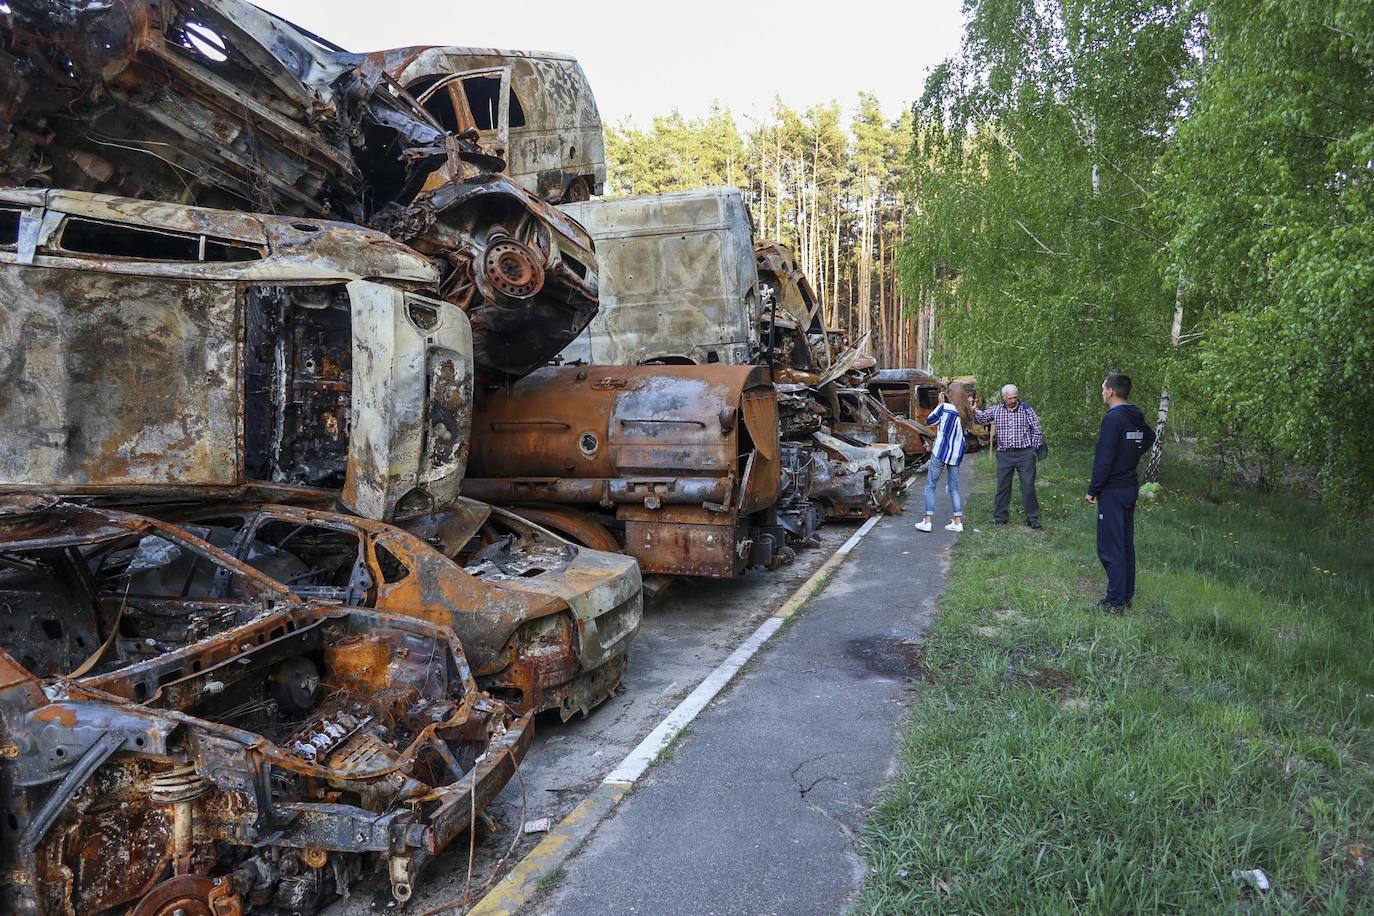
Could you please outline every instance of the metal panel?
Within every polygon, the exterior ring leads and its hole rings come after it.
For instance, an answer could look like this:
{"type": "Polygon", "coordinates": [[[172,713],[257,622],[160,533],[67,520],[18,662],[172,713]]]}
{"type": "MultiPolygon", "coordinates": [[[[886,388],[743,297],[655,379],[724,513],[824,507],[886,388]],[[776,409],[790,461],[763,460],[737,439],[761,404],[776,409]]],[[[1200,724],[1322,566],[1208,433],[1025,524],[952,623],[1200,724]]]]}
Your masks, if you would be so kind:
{"type": "Polygon", "coordinates": [[[759,295],[750,218],[741,193],[732,187],[566,204],[561,208],[587,227],[595,240],[600,264],[600,310],[589,327],[560,354],[565,360],[600,365],[633,365],[652,360],[741,364],[750,362],[758,343],[759,295]]]}

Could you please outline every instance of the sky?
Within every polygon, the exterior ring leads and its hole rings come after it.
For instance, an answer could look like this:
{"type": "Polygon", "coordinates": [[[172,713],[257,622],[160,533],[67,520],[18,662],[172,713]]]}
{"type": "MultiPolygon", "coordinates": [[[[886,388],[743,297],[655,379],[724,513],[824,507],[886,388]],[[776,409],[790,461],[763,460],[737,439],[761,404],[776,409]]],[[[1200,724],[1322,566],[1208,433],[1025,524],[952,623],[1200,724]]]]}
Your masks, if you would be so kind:
{"type": "Polygon", "coordinates": [[[895,118],[919,96],[926,72],[956,50],[961,30],[960,0],[855,0],[821,4],[806,0],[785,5],[754,0],[698,0],[576,3],[541,0],[483,3],[466,0],[256,0],[260,5],[348,49],[361,51],[420,44],[472,46],[570,52],[586,70],[604,122],[617,125],[627,118],[647,127],[652,117],[676,108],[689,117],[704,115],[716,99],[742,119],[767,116],[777,96],[797,110],[836,99],[849,113],[860,90],[875,91],[887,116],[895,118]]]}

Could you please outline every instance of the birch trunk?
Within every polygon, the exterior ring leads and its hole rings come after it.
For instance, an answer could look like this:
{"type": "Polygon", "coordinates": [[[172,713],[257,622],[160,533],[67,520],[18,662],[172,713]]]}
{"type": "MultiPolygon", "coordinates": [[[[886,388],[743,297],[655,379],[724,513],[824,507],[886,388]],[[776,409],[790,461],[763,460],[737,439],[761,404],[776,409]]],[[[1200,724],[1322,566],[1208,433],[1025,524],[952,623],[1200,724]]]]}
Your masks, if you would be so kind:
{"type": "MultiPolygon", "coordinates": [[[[1169,385],[1170,380],[1167,375],[1162,389],[1155,426],[1155,439],[1144,475],[1145,482],[1152,482],[1156,481],[1163,456],[1166,424],[1171,404],[1169,385]]],[[[1171,327],[1171,355],[1175,355],[1180,344],[1184,310],[1185,278],[1181,273],[1176,288],[1175,307],[1171,327]]]]}

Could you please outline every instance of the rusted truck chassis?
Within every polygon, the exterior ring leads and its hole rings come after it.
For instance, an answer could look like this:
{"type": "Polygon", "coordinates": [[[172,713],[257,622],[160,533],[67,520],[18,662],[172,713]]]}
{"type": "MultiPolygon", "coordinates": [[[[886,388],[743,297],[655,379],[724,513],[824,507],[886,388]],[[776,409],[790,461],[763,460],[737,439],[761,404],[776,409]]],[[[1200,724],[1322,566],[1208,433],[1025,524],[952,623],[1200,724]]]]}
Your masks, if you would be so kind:
{"type": "Polygon", "coordinates": [[[719,577],[737,575],[751,564],[772,565],[786,558],[784,533],[771,511],[779,495],[780,459],[776,394],[763,366],[578,366],[540,369],[512,387],[480,391],[474,406],[474,439],[462,492],[480,500],[544,508],[539,520],[572,537],[586,540],[606,537],[587,523],[586,513],[601,514],[618,531],[626,552],[637,559],[644,572],[719,577]]]}
{"type": "Polygon", "coordinates": [[[0,842],[0,904],[6,913],[75,915],[110,911],[146,914],[308,913],[345,890],[365,871],[384,870],[397,902],[409,900],[423,865],[464,831],[516,770],[532,736],[531,718],[517,719],[477,688],[458,637],[448,626],[332,603],[305,601],[183,529],[124,513],[78,507],[41,497],[11,498],[0,504],[0,784],[7,823],[0,842]]]}

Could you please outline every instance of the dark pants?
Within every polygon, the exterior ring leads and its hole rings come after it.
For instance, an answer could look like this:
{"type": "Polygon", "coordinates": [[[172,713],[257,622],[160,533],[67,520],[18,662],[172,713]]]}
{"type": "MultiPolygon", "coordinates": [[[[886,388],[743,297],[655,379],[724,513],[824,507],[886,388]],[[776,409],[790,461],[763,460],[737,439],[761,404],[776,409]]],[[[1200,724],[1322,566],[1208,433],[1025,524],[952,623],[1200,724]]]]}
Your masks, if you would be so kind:
{"type": "Polygon", "coordinates": [[[1036,461],[1034,448],[1000,450],[996,451],[997,483],[994,510],[994,521],[1008,522],[1013,471],[1019,476],[1021,498],[1027,522],[1033,524],[1039,523],[1040,509],[1035,488],[1036,472],[1036,461]]]}
{"type": "Polygon", "coordinates": [[[1105,488],[1098,496],[1097,548],[1099,557],[1106,571],[1108,583],[1105,600],[1107,604],[1119,606],[1131,601],[1134,595],[1136,566],[1134,542],[1134,514],[1138,496],[1138,488],[1133,486],[1105,488]]]}

